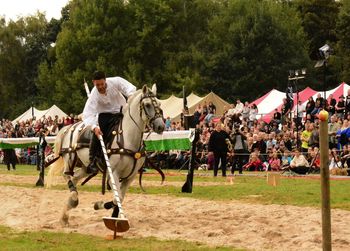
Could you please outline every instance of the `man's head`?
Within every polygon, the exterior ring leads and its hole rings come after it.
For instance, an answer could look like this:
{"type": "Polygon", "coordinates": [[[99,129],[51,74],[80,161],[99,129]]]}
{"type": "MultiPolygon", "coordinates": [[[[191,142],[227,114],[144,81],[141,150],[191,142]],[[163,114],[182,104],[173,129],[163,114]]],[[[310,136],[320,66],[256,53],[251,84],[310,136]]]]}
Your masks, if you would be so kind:
{"type": "Polygon", "coordinates": [[[97,89],[99,93],[104,94],[106,93],[106,77],[104,72],[100,71],[95,71],[93,75],[93,83],[96,88],[97,89]]]}

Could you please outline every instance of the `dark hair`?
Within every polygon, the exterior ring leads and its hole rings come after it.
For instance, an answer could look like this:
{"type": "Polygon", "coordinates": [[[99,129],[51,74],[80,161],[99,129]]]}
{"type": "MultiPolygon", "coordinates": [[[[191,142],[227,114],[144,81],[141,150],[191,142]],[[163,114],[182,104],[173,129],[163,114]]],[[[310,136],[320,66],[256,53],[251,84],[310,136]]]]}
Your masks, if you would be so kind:
{"type": "Polygon", "coordinates": [[[101,71],[95,71],[93,74],[93,80],[97,80],[106,79],[105,73],[101,71]]]}

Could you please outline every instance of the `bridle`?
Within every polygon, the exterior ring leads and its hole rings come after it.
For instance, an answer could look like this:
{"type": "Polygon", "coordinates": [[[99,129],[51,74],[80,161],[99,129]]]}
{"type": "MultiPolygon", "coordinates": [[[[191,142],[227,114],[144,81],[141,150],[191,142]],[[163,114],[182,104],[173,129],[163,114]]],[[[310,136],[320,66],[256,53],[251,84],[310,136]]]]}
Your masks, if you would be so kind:
{"type": "MultiPolygon", "coordinates": [[[[143,111],[146,117],[147,121],[146,125],[151,128],[152,128],[152,122],[158,118],[163,118],[163,115],[162,110],[158,104],[156,97],[151,91],[150,93],[142,94],[142,96],[140,100],[140,117],[142,118],[143,111]],[[154,116],[152,116],[148,113],[144,103],[143,100],[148,98],[151,100],[151,104],[154,110],[154,116]]],[[[128,108],[128,112],[130,117],[134,123],[143,134],[143,132],[144,130],[140,128],[136,121],[135,120],[132,116],[130,110],[130,105],[128,108]]]]}

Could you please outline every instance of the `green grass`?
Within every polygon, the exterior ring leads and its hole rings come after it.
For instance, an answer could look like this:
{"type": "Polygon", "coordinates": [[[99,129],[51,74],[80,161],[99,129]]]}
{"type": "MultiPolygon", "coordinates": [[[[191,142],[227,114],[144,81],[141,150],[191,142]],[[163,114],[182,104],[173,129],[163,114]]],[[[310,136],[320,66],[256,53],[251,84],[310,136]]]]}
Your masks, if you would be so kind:
{"type": "Polygon", "coordinates": [[[55,250],[59,251],[82,250],[133,250],[137,251],[154,250],[220,250],[238,250],[231,247],[209,247],[199,243],[189,242],[178,240],[161,241],[155,238],[124,238],[113,241],[108,241],[102,238],[93,236],[89,236],[76,233],[55,233],[43,231],[35,232],[26,232],[28,231],[19,232],[7,227],[0,226],[0,249],[3,251],[20,251],[55,250]]]}
{"type": "MultiPolygon", "coordinates": [[[[275,187],[267,185],[266,178],[256,177],[241,177],[235,177],[234,185],[222,185],[222,184],[206,186],[198,186],[194,185],[192,194],[181,193],[181,188],[172,186],[156,187],[146,187],[147,194],[166,194],[179,197],[188,197],[209,200],[218,200],[222,201],[237,200],[242,200],[248,202],[266,204],[274,204],[319,207],[321,204],[321,195],[320,180],[290,179],[282,179],[279,186],[275,187]]],[[[350,210],[350,201],[348,195],[348,191],[350,191],[350,181],[338,180],[330,180],[331,192],[331,207],[341,209],[350,210]]],[[[129,192],[136,193],[142,193],[139,187],[131,187],[129,192]]],[[[195,181],[201,179],[195,177],[195,181]]]]}
{"type": "Polygon", "coordinates": [[[16,170],[12,170],[12,168],[9,172],[7,169],[7,166],[3,164],[0,164],[0,174],[4,174],[19,175],[39,175],[39,173],[37,170],[37,166],[35,165],[16,165],[16,170]]]}

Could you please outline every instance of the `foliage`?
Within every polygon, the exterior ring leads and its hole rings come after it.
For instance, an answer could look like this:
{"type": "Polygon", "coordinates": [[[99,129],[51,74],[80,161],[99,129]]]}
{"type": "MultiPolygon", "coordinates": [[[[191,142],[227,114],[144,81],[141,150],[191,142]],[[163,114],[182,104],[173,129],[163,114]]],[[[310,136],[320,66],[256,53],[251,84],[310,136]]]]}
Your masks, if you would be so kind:
{"type": "MultiPolygon", "coordinates": [[[[333,48],[334,48],[338,39],[337,37],[336,26],[337,18],[339,10],[339,3],[334,0],[301,0],[295,2],[300,13],[304,30],[307,35],[309,43],[308,53],[311,59],[315,61],[319,59],[319,48],[327,43],[333,48]]],[[[327,69],[327,77],[325,85],[328,89],[332,87],[336,87],[339,83],[340,79],[337,73],[336,64],[332,62],[327,69]]],[[[314,87],[318,90],[324,90],[323,83],[324,79],[323,70],[320,69],[313,72],[312,81],[314,87]]]]}
{"type": "Polygon", "coordinates": [[[342,2],[342,7],[339,16],[337,24],[337,33],[339,41],[338,42],[338,49],[337,54],[340,55],[339,58],[341,62],[340,73],[341,77],[340,79],[348,83],[350,82],[350,45],[349,41],[350,35],[350,2],[345,0],[343,1],[342,2]]]}
{"type": "Polygon", "coordinates": [[[332,87],[343,81],[349,81],[349,50],[347,40],[349,36],[349,1],[321,0],[296,0],[292,1],[252,0],[108,0],[72,0],[61,10],[62,18],[47,21],[42,13],[7,22],[4,18],[0,19],[0,110],[0,116],[12,118],[27,109],[32,103],[39,108],[47,108],[54,103],[68,113],[81,113],[86,99],[83,83],[85,78],[91,87],[91,74],[97,69],[104,70],[108,76],[122,76],[139,87],[144,84],[157,83],[159,93],[163,96],[181,94],[182,86],[186,86],[186,90],[202,94],[214,91],[225,99],[232,101],[238,97],[244,100],[252,100],[271,89],[276,88],[282,91],[286,90],[288,70],[308,67],[308,75],[306,80],[298,85],[300,90],[307,85],[322,91],[323,71],[313,68],[319,47],[328,42],[335,50],[336,55],[331,57],[327,71],[327,87],[332,87]]]}
{"type": "Polygon", "coordinates": [[[207,89],[211,88],[215,92],[222,96],[231,99],[238,97],[245,99],[251,100],[273,87],[284,91],[287,85],[286,78],[288,70],[297,67],[309,65],[306,48],[307,42],[301,26],[301,21],[298,17],[297,12],[289,6],[270,1],[255,1],[228,1],[223,4],[220,14],[213,19],[210,24],[210,35],[208,41],[208,47],[209,55],[205,74],[208,80],[204,88],[207,89]]]}

